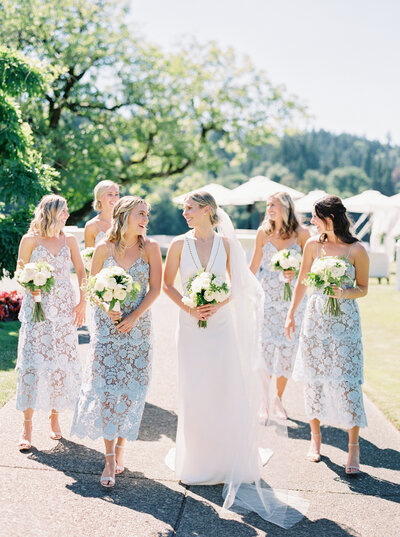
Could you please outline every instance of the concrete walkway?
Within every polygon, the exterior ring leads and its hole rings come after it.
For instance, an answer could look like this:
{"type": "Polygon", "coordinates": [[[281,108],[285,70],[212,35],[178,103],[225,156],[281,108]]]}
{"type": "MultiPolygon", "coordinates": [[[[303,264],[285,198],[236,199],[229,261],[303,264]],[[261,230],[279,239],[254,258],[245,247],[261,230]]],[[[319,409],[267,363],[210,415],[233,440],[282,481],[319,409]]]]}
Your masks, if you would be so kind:
{"type": "MultiPolygon", "coordinates": [[[[346,458],[347,434],[343,431],[328,427],[323,430],[323,460],[317,465],[305,460],[309,439],[309,429],[304,416],[301,386],[289,382],[285,402],[289,415],[288,458],[290,462],[290,475],[284,475],[265,467],[263,477],[270,485],[298,490],[311,502],[306,518],[289,530],[283,530],[264,521],[254,514],[244,516],[221,510],[221,487],[185,487],[178,484],[173,474],[164,464],[164,456],[174,444],[177,419],[177,373],[174,337],[178,311],[163,295],[156,303],[153,311],[156,334],[154,374],[138,442],[129,444],[126,455],[126,470],[112,490],[104,489],[98,484],[104,461],[102,441],[80,441],[68,435],[72,417],[71,412],[62,416],[61,422],[66,438],[59,442],[50,441],[47,415],[38,412],[34,419],[33,449],[27,453],[20,453],[16,446],[21,426],[21,414],[15,410],[14,399],[0,410],[0,537],[53,537],[58,534],[67,537],[251,537],[259,536],[278,537],[398,537],[400,533],[400,434],[370,402],[366,401],[369,427],[362,431],[361,446],[363,474],[355,478],[346,477],[343,466],[346,458]]],[[[82,358],[86,356],[88,337],[86,331],[80,331],[82,358]]]]}

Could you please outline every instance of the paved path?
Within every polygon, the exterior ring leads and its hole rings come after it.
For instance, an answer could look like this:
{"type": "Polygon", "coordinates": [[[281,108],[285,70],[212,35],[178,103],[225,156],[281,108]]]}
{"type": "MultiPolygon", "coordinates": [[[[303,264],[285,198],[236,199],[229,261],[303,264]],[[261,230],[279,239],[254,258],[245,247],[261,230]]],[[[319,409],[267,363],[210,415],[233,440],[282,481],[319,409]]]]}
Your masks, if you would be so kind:
{"type": "MultiPolygon", "coordinates": [[[[324,444],[322,461],[317,465],[304,460],[308,445],[309,429],[304,417],[301,386],[289,382],[285,403],[290,416],[289,427],[288,456],[291,468],[289,477],[265,466],[264,480],[274,486],[286,486],[299,491],[311,502],[307,517],[287,531],[267,523],[254,514],[243,516],[221,510],[221,487],[185,487],[178,484],[173,474],[164,464],[164,457],[174,443],[177,405],[176,358],[173,342],[178,311],[163,295],[156,303],[153,314],[157,333],[153,381],[145,411],[138,442],[129,444],[126,456],[127,469],[124,476],[117,477],[117,486],[109,492],[99,486],[99,477],[103,467],[103,441],[79,441],[68,436],[57,444],[48,438],[48,417],[41,412],[35,416],[32,452],[23,454],[15,449],[22,421],[13,400],[0,410],[0,537],[53,537],[57,535],[68,537],[253,537],[266,535],[270,537],[400,537],[400,434],[370,402],[366,401],[369,427],[362,432],[361,447],[364,474],[356,478],[347,478],[344,473],[347,437],[344,431],[326,427],[323,431],[324,444]]],[[[69,430],[72,416],[68,413],[62,416],[62,427],[65,433],[69,430]]],[[[80,331],[82,358],[86,353],[88,336],[80,331]]]]}

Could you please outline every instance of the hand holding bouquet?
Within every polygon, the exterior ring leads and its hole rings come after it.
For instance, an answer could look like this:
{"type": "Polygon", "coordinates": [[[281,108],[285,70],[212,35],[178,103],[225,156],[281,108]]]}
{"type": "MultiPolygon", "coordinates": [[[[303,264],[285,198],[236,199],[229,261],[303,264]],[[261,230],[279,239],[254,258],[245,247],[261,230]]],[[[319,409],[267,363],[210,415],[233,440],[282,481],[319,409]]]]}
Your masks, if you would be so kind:
{"type": "Polygon", "coordinates": [[[324,310],[324,314],[328,312],[331,316],[339,316],[341,312],[337,298],[333,297],[334,293],[333,285],[340,287],[344,284],[348,284],[353,285],[353,280],[346,275],[346,271],[349,265],[345,259],[335,256],[326,256],[316,260],[312,267],[312,272],[308,272],[308,276],[303,282],[303,284],[318,289],[323,289],[323,293],[329,296],[327,303],[324,310]]]}
{"type": "Polygon", "coordinates": [[[35,303],[33,308],[32,321],[35,322],[40,322],[45,320],[45,317],[41,302],[42,297],[42,293],[47,293],[55,286],[54,272],[54,268],[49,264],[45,262],[33,262],[25,264],[23,267],[17,269],[16,276],[17,281],[25,288],[33,292],[39,291],[39,293],[35,293],[34,298],[35,303]]]}
{"type": "Polygon", "coordinates": [[[93,255],[95,248],[93,247],[88,247],[81,251],[81,254],[83,261],[85,269],[88,275],[90,274],[91,266],[93,255]]]}
{"type": "MultiPolygon", "coordinates": [[[[198,274],[190,279],[187,286],[187,290],[188,296],[183,296],[182,301],[183,303],[191,308],[207,304],[214,304],[222,302],[228,297],[230,291],[227,283],[220,277],[218,277],[214,274],[200,270],[198,274]]],[[[198,327],[207,328],[207,320],[198,320],[198,327]]]]}
{"type": "MultiPolygon", "coordinates": [[[[282,271],[283,273],[286,271],[293,271],[298,274],[301,263],[302,255],[294,250],[288,249],[282,249],[272,256],[270,264],[273,271],[282,271]]],[[[289,282],[285,281],[284,286],[283,300],[290,301],[292,297],[292,290],[289,282]]]]}
{"type": "Polygon", "coordinates": [[[117,312],[121,312],[121,306],[128,298],[135,299],[140,289],[140,283],[133,281],[132,277],[121,267],[115,266],[104,268],[94,276],[89,277],[86,289],[86,294],[91,302],[102,306],[104,310],[110,312],[112,311],[117,312]]]}

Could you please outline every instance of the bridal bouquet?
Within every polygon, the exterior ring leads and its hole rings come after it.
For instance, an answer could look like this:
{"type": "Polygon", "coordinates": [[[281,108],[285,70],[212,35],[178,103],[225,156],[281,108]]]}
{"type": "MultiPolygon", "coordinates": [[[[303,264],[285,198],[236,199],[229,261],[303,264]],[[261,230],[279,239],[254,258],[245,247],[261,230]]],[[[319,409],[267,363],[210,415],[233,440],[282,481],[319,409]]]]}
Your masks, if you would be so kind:
{"type": "Polygon", "coordinates": [[[349,284],[353,285],[353,280],[346,275],[346,270],[349,265],[345,259],[334,256],[328,256],[317,259],[312,266],[312,272],[308,272],[308,276],[303,282],[303,284],[318,289],[323,289],[323,293],[329,296],[323,313],[328,313],[332,316],[339,316],[341,313],[340,307],[337,299],[331,296],[333,292],[332,284],[340,288],[344,284],[349,284]]]}
{"type": "Polygon", "coordinates": [[[99,305],[99,303],[103,306],[105,310],[121,312],[121,306],[128,298],[135,299],[140,289],[140,284],[134,281],[132,277],[121,267],[115,266],[104,268],[97,274],[89,277],[86,288],[86,295],[92,303],[99,305]]]}
{"type": "Polygon", "coordinates": [[[88,247],[81,251],[81,255],[83,260],[84,266],[87,273],[88,274],[90,274],[92,260],[95,247],[88,247]]]}
{"type": "Polygon", "coordinates": [[[45,320],[45,317],[41,302],[42,297],[42,293],[47,293],[55,286],[54,269],[48,262],[33,262],[25,264],[23,267],[17,269],[16,274],[16,280],[25,288],[31,291],[35,291],[39,290],[39,294],[34,297],[34,305],[32,317],[32,322],[40,322],[45,320]]]}
{"type": "MultiPolygon", "coordinates": [[[[273,271],[280,271],[284,272],[288,270],[296,272],[296,276],[298,274],[301,263],[302,258],[301,254],[294,250],[288,249],[282,249],[272,256],[270,264],[273,271]]],[[[292,290],[289,282],[285,281],[284,286],[283,300],[290,301],[292,297],[292,290]]]]}
{"type": "MultiPolygon", "coordinates": [[[[214,304],[222,302],[228,297],[230,291],[227,283],[220,277],[218,277],[214,274],[200,270],[197,275],[189,279],[187,290],[188,296],[183,296],[182,301],[183,303],[191,308],[207,304],[214,304]]],[[[199,320],[198,323],[198,327],[207,328],[207,321],[199,320]]]]}

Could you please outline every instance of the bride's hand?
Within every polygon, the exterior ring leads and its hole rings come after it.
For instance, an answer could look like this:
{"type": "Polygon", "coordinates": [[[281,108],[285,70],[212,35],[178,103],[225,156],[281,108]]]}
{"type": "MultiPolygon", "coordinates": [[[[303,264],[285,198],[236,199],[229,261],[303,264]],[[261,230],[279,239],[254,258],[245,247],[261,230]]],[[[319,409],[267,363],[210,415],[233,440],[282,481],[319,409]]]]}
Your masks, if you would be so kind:
{"type": "Polygon", "coordinates": [[[207,320],[218,311],[218,309],[224,304],[220,303],[216,303],[218,304],[208,304],[201,306],[197,307],[196,309],[200,316],[199,319],[202,320],[207,320]]]}

